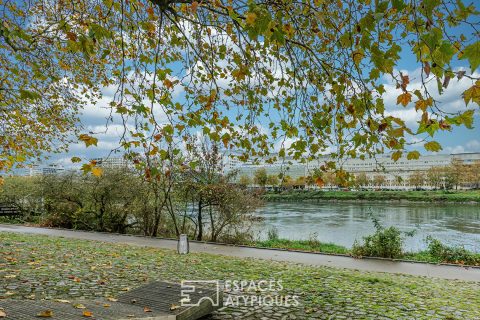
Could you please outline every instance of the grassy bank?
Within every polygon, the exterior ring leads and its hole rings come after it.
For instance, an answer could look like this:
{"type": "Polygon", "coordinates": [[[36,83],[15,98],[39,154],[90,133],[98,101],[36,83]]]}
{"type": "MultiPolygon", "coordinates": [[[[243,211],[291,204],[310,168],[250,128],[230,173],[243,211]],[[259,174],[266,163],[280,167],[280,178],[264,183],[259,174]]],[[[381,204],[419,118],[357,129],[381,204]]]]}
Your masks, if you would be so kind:
{"type": "MultiPolygon", "coordinates": [[[[450,248],[445,250],[446,246],[442,252],[434,251],[407,252],[398,257],[398,259],[408,260],[421,262],[438,263],[461,264],[461,265],[468,264],[480,266],[480,253],[474,253],[462,250],[459,248],[450,248]],[[451,252],[445,252],[448,250],[451,252]]],[[[298,240],[276,239],[270,239],[268,240],[258,241],[254,244],[256,247],[282,249],[287,250],[297,250],[311,252],[334,254],[344,254],[354,256],[352,249],[342,246],[330,243],[322,243],[316,240],[298,240]]]]}
{"type": "Polygon", "coordinates": [[[180,256],[173,251],[97,242],[32,235],[21,235],[10,233],[0,233],[0,306],[2,299],[68,299],[103,297],[116,297],[121,293],[154,280],[178,281],[184,279],[252,280],[257,281],[267,279],[281,280],[283,285],[282,295],[297,294],[301,305],[294,310],[268,307],[247,308],[248,316],[236,307],[229,307],[209,319],[259,319],[267,314],[272,320],[279,311],[289,315],[288,319],[374,319],[382,317],[393,319],[406,318],[425,319],[480,319],[480,283],[467,282],[400,275],[337,269],[325,267],[313,267],[304,265],[194,253],[180,256]]]}
{"type": "Polygon", "coordinates": [[[264,195],[264,199],[268,201],[319,201],[323,200],[332,201],[356,201],[360,200],[371,201],[398,201],[429,202],[476,202],[480,203],[480,190],[458,191],[331,191],[309,190],[292,190],[279,193],[269,192],[264,195]]]}

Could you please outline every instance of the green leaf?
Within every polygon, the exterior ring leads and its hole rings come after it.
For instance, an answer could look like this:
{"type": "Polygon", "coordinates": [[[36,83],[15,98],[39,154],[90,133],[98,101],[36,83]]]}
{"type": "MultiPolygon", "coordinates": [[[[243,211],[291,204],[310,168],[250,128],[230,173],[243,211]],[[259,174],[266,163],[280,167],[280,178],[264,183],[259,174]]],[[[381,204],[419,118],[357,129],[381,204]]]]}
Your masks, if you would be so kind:
{"type": "Polygon", "coordinates": [[[438,152],[438,151],[442,150],[442,148],[440,144],[437,142],[435,141],[426,142],[424,146],[427,151],[438,152]]]}
{"type": "Polygon", "coordinates": [[[412,151],[407,154],[407,159],[410,160],[415,160],[419,159],[420,155],[421,154],[417,151],[412,151]]]}
{"type": "Polygon", "coordinates": [[[396,152],[392,153],[392,157],[391,155],[392,160],[396,161],[395,162],[399,160],[402,155],[402,151],[394,151],[396,152]]]}
{"type": "Polygon", "coordinates": [[[468,59],[469,62],[471,67],[471,71],[474,72],[480,64],[480,42],[478,41],[464,48],[463,53],[459,58],[460,60],[467,59],[468,59]]]}

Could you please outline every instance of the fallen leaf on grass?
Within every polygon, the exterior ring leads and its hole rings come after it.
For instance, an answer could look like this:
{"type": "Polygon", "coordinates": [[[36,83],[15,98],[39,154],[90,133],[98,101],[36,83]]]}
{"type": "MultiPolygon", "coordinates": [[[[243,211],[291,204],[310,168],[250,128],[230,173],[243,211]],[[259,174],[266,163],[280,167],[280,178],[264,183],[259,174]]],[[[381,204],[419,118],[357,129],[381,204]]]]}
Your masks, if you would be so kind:
{"type": "Polygon", "coordinates": [[[144,312],[152,312],[152,310],[148,307],[145,306],[144,308],[144,312]]]}
{"type": "Polygon", "coordinates": [[[37,314],[37,317],[48,318],[52,317],[53,315],[53,311],[51,310],[44,310],[37,314]]]}
{"type": "Polygon", "coordinates": [[[110,304],[105,303],[104,305],[103,303],[103,307],[107,308],[111,306],[110,304]]]}
{"type": "Polygon", "coordinates": [[[67,304],[72,303],[68,300],[62,299],[55,299],[54,301],[62,303],[66,303],[67,304]]]}
{"type": "Polygon", "coordinates": [[[81,309],[86,309],[86,307],[82,304],[76,304],[72,306],[76,307],[74,308],[81,309]]]}
{"type": "Polygon", "coordinates": [[[89,311],[85,311],[87,310],[83,311],[83,316],[86,317],[92,317],[93,315],[93,313],[89,311]]]}
{"type": "Polygon", "coordinates": [[[0,318],[5,318],[6,317],[6,313],[2,310],[0,310],[0,318]]]}
{"type": "Polygon", "coordinates": [[[111,297],[107,297],[107,300],[113,302],[119,301],[118,300],[118,299],[111,297]]]}
{"type": "Polygon", "coordinates": [[[181,307],[180,306],[173,304],[171,304],[170,309],[172,311],[177,309],[181,307]]]}

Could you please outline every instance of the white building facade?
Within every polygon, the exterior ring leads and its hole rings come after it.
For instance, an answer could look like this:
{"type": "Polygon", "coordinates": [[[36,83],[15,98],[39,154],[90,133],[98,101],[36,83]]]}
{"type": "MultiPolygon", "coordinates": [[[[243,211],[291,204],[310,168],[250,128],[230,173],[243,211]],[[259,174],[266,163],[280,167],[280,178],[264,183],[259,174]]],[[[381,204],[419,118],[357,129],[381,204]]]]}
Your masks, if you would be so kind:
{"type": "Polygon", "coordinates": [[[245,163],[240,163],[234,168],[238,173],[238,177],[245,176],[253,178],[256,171],[260,169],[265,169],[268,175],[277,175],[282,174],[295,179],[312,175],[313,170],[330,161],[336,162],[336,166],[352,174],[357,175],[364,173],[369,180],[373,180],[375,176],[382,175],[385,179],[382,188],[403,189],[407,188],[409,179],[412,174],[416,172],[426,173],[431,167],[445,167],[450,165],[454,159],[460,161],[466,165],[476,164],[480,163],[480,153],[461,153],[457,154],[447,154],[425,155],[421,156],[416,160],[408,160],[405,155],[396,161],[392,160],[390,155],[380,155],[375,158],[371,158],[363,160],[359,159],[355,159],[335,160],[328,156],[321,157],[316,162],[302,163],[289,159],[276,161],[274,164],[268,164],[264,162],[259,164],[245,163]]]}

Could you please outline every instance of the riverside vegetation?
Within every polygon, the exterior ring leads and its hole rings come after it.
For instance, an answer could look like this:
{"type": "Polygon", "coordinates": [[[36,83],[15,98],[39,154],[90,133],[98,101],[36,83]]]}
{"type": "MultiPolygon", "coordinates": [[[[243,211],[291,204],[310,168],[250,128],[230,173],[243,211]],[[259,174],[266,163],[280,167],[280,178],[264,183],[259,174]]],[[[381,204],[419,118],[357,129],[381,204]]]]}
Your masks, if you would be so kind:
{"type": "Polygon", "coordinates": [[[267,201],[320,201],[324,200],[331,201],[355,201],[359,200],[372,201],[401,201],[424,202],[465,202],[480,203],[480,190],[440,190],[418,191],[347,191],[337,190],[333,191],[317,190],[287,190],[282,192],[268,192],[262,197],[267,201]]]}
{"type": "Polygon", "coordinates": [[[331,243],[323,243],[318,240],[315,234],[311,235],[308,240],[289,240],[279,238],[278,231],[274,228],[268,229],[267,240],[256,241],[254,245],[258,247],[323,253],[349,255],[359,258],[364,257],[376,257],[394,259],[400,259],[433,263],[441,263],[480,266],[480,253],[471,252],[460,246],[449,246],[442,243],[441,241],[430,236],[426,238],[427,244],[427,249],[419,252],[407,252],[403,249],[405,237],[411,236],[414,232],[406,232],[402,233],[399,229],[393,226],[386,228],[379,223],[375,218],[372,218],[376,231],[373,234],[363,237],[362,241],[356,241],[351,249],[331,243]]]}

